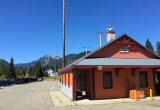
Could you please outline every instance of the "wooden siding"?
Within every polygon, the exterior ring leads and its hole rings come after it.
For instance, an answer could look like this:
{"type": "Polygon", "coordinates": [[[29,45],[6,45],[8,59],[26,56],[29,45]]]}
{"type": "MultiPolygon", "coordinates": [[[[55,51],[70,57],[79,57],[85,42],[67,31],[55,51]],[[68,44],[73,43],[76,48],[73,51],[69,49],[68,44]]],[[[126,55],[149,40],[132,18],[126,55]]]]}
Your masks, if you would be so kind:
{"type": "Polygon", "coordinates": [[[140,69],[135,71],[135,75],[132,74],[132,69],[120,69],[118,73],[118,75],[116,75],[116,69],[103,69],[102,71],[98,70],[95,70],[95,97],[96,99],[107,98],[114,98],[129,97],[129,90],[131,89],[135,89],[136,87],[136,73],[137,75],[137,79],[138,89],[143,89],[145,93],[146,96],[149,96],[149,90],[151,87],[153,91],[153,95],[155,95],[155,92],[153,80],[153,70],[151,69],[140,69]],[[109,89],[104,89],[103,86],[103,71],[112,71],[112,78],[113,84],[113,88],[109,89]],[[147,71],[148,77],[148,87],[140,87],[139,75],[139,71],[147,71]]]}
{"type": "Polygon", "coordinates": [[[125,37],[126,39],[129,37],[125,36],[123,37],[122,38],[107,46],[93,54],[94,55],[89,56],[89,58],[92,57],[115,57],[130,58],[156,58],[158,57],[154,55],[154,54],[147,50],[143,47],[137,43],[131,40],[127,43],[123,43],[124,42],[120,41],[125,37]],[[129,53],[121,53],[120,54],[119,49],[129,49],[129,53]],[[122,42],[121,44],[120,42],[121,42],[122,42]]]}

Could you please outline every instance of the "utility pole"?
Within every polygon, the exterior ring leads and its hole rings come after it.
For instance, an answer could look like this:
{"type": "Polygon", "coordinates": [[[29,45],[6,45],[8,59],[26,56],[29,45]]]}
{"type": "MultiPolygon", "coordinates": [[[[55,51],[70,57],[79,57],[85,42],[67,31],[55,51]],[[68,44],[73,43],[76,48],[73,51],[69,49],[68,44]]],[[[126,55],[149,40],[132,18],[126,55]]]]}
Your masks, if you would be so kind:
{"type": "Polygon", "coordinates": [[[106,33],[104,32],[95,32],[100,34],[100,48],[102,43],[101,42],[101,37],[102,33],[106,33]]]}
{"type": "Polygon", "coordinates": [[[63,53],[62,64],[62,68],[66,67],[65,66],[65,0],[63,0],[63,53]]]}
{"type": "Polygon", "coordinates": [[[63,53],[62,64],[62,68],[66,67],[65,66],[65,6],[69,6],[69,4],[65,4],[65,0],[63,0],[63,53]]]}
{"type": "Polygon", "coordinates": [[[92,47],[89,47],[85,46],[87,47],[83,47],[81,48],[86,48],[86,56],[87,54],[87,49],[92,47]]]}
{"type": "Polygon", "coordinates": [[[55,78],[56,76],[56,70],[57,72],[56,67],[56,52],[55,55],[55,78]]]}

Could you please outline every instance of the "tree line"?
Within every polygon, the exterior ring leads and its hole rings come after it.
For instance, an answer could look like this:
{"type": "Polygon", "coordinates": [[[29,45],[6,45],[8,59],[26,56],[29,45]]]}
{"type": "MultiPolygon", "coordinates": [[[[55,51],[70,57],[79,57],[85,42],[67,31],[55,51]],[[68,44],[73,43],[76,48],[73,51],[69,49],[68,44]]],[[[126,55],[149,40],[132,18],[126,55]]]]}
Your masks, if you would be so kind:
{"type": "MultiPolygon", "coordinates": [[[[0,60],[0,79],[4,79],[19,78],[23,78],[24,76],[31,77],[47,77],[48,75],[48,74],[47,70],[50,69],[54,70],[56,68],[53,65],[53,64],[49,67],[48,65],[43,67],[41,66],[41,62],[38,61],[35,65],[34,67],[30,66],[27,67],[29,68],[16,67],[14,66],[14,62],[13,58],[11,58],[9,66],[4,66],[3,64],[3,60],[0,60]]],[[[149,40],[148,37],[145,44],[145,47],[154,53],[158,55],[156,56],[160,56],[160,42],[159,40],[156,44],[156,50],[154,50],[153,46],[149,40]]],[[[57,69],[55,70],[58,70],[58,67],[56,67],[57,69]]]]}
{"type": "MultiPolygon", "coordinates": [[[[48,77],[48,73],[47,70],[50,69],[54,70],[54,68],[53,63],[51,66],[47,66],[49,65],[43,67],[41,66],[41,62],[38,61],[35,65],[34,67],[30,66],[28,66],[28,68],[19,67],[15,67],[14,65],[14,61],[13,58],[11,58],[9,66],[4,66],[3,64],[3,60],[0,60],[0,80],[15,78],[24,78],[25,76],[30,77],[37,77],[35,78],[42,77],[48,77]]],[[[58,71],[58,68],[57,69],[58,71]]]]}
{"type": "Polygon", "coordinates": [[[147,38],[146,42],[145,47],[150,50],[150,51],[154,53],[158,56],[160,56],[160,41],[156,42],[156,49],[155,51],[151,42],[150,42],[148,38],[147,38]]]}

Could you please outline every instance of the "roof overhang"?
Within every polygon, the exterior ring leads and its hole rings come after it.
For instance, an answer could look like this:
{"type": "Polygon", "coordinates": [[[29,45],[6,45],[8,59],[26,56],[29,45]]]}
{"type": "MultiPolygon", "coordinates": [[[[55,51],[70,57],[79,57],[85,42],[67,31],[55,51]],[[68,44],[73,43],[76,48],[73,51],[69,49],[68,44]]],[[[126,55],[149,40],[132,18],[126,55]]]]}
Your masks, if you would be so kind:
{"type": "MultiPolygon", "coordinates": [[[[116,66],[118,65],[114,66],[108,66],[102,65],[100,66],[104,69],[109,68],[148,68],[159,69],[160,71],[160,66],[155,66],[157,65],[153,66],[148,66],[150,65],[146,66],[140,66],[142,65],[136,66],[138,65],[134,66],[135,65],[129,66],[131,65],[125,66],[116,66]]],[[[82,65],[84,66],[71,66],[69,67],[59,71],[61,73],[69,70],[72,69],[76,68],[77,69],[99,69],[97,68],[101,65],[93,66],[86,66],[82,65]]]]}

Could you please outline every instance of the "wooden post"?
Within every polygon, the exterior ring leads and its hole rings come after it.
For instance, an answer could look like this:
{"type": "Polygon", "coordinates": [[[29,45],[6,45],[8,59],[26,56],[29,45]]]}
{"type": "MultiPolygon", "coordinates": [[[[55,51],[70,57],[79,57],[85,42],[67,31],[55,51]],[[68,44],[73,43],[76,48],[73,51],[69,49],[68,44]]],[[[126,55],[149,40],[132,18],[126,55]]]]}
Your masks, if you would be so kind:
{"type": "Polygon", "coordinates": [[[62,68],[66,67],[65,66],[65,0],[63,0],[63,53],[62,64],[62,68]]]}

